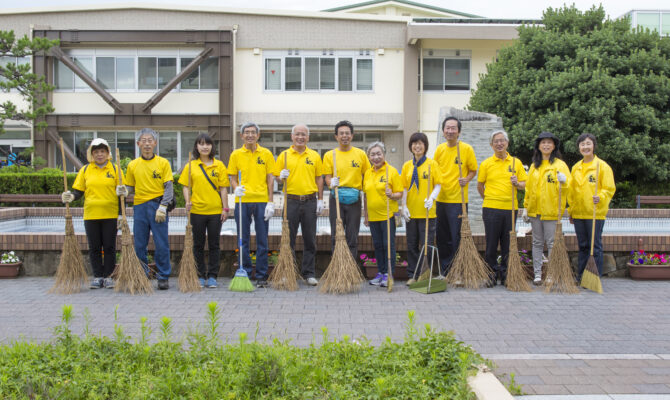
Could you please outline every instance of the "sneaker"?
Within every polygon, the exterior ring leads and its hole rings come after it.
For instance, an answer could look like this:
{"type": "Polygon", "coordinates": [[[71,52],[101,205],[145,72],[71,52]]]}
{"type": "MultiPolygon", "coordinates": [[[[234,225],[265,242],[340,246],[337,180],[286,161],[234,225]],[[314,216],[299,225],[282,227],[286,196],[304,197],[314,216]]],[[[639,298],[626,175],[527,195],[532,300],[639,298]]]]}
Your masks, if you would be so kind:
{"type": "Polygon", "coordinates": [[[109,289],[113,289],[115,285],[115,281],[111,278],[110,279],[109,277],[104,279],[104,287],[109,289]]]}
{"type": "Polygon", "coordinates": [[[165,290],[169,289],[169,283],[167,279],[159,279],[158,282],[157,286],[159,290],[165,290]]]}
{"type": "Polygon", "coordinates": [[[369,284],[372,285],[379,286],[382,280],[384,275],[380,273],[376,273],[378,274],[373,279],[369,281],[369,284]]]}
{"type": "Polygon", "coordinates": [[[535,277],[534,281],[533,279],[533,283],[535,286],[539,286],[541,283],[541,277],[535,277]]]}
{"type": "Polygon", "coordinates": [[[379,286],[382,287],[388,287],[388,274],[383,274],[383,277],[381,281],[379,286]]]}
{"type": "Polygon", "coordinates": [[[307,279],[307,282],[310,286],[314,286],[318,285],[318,280],[316,278],[312,277],[311,277],[307,279]]]}
{"type": "Polygon", "coordinates": [[[199,278],[199,282],[200,288],[204,288],[205,286],[205,279],[203,278],[199,278]]]}
{"type": "Polygon", "coordinates": [[[90,284],[90,289],[99,289],[104,287],[104,279],[102,278],[93,278],[90,284]]]}
{"type": "Polygon", "coordinates": [[[218,286],[216,279],[216,278],[213,277],[209,277],[206,283],[206,287],[211,288],[217,288],[218,286]]]}
{"type": "Polygon", "coordinates": [[[256,283],[256,287],[259,288],[263,288],[267,287],[268,284],[266,280],[261,280],[259,279],[256,283]]]}
{"type": "Polygon", "coordinates": [[[411,278],[407,280],[406,285],[409,286],[417,281],[413,278],[411,278]]]}
{"type": "Polygon", "coordinates": [[[446,278],[447,277],[441,274],[436,277],[435,278],[435,279],[440,280],[445,280],[446,278]]]}

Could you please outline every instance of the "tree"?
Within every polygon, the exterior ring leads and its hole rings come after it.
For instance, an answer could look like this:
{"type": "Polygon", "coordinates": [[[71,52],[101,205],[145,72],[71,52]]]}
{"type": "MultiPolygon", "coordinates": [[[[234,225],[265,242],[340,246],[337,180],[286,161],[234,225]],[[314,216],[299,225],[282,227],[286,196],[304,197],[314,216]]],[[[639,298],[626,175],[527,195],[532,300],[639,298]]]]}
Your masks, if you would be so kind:
{"type": "Polygon", "coordinates": [[[544,131],[551,131],[562,140],[565,159],[570,164],[580,159],[576,144],[577,137],[584,132],[594,133],[598,141],[597,154],[612,166],[617,179],[641,183],[670,181],[670,39],[660,37],[659,32],[631,31],[629,20],[606,20],[603,6],[582,12],[572,6],[559,9],[549,8],[543,15],[543,26],[524,26],[519,28],[519,40],[500,51],[498,61],[487,66],[487,72],[480,80],[470,100],[470,109],[494,113],[503,118],[504,125],[512,137],[510,151],[530,161],[535,136],[544,131]]]}
{"type": "MultiPolygon", "coordinates": [[[[0,62],[0,90],[5,93],[13,89],[17,91],[30,106],[25,109],[21,109],[15,104],[8,100],[0,104],[0,134],[4,133],[4,121],[11,120],[33,122],[38,121],[35,126],[41,129],[46,128],[46,122],[42,119],[46,114],[54,111],[53,106],[47,101],[46,92],[53,90],[52,86],[46,84],[44,76],[32,73],[30,64],[18,64],[11,62],[4,65],[0,62]]],[[[59,41],[36,37],[31,40],[26,36],[17,40],[13,31],[0,31],[0,57],[19,57],[30,56],[47,51],[50,47],[59,45],[59,41]]]]}

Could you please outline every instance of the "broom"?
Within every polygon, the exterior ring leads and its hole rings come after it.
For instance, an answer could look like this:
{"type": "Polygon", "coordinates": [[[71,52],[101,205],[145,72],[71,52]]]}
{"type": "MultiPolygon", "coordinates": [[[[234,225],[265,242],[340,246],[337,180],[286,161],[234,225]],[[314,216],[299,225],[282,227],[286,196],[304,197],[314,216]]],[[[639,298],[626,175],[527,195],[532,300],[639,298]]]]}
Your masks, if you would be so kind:
{"type": "MultiPolygon", "coordinates": [[[[120,204],[122,212],[122,220],[121,227],[122,235],[121,258],[118,265],[111,276],[117,281],[114,289],[116,292],[123,291],[132,294],[148,294],[154,292],[145,269],[137,256],[134,248],[133,241],[126,218],[126,210],[125,197],[121,196],[120,204]]],[[[122,174],[119,163],[120,157],[118,148],[116,148],[116,156],[119,186],[123,184],[122,179],[122,174]]]]}
{"type": "Polygon", "coordinates": [[[579,293],[570,264],[569,258],[562,229],[562,225],[561,218],[563,214],[561,198],[562,194],[561,184],[558,181],[558,217],[554,237],[554,243],[550,253],[545,282],[545,292],[555,291],[559,293],[565,293],[572,294],[579,293]]]}
{"type": "MultiPolygon", "coordinates": [[[[187,215],[187,222],[184,239],[184,248],[181,260],[178,280],[179,290],[184,293],[189,292],[199,292],[201,289],[198,279],[196,264],[193,251],[193,238],[191,220],[191,212],[189,211],[187,215]]],[[[192,189],[191,160],[192,155],[189,152],[188,177],[188,188],[190,194],[192,189]]]]}
{"type": "MultiPolygon", "coordinates": [[[[590,256],[582,275],[580,286],[598,293],[601,294],[603,293],[599,272],[593,255],[596,215],[596,203],[593,206],[593,213],[591,237],[590,256]]],[[[595,193],[597,196],[598,188],[599,161],[596,164],[595,189],[595,193]]]]}
{"type": "MultiPolygon", "coordinates": [[[[522,291],[531,291],[531,288],[527,281],[527,277],[518,252],[518,246],[515,227],[515,211],[517,199],[515,185],[512,188],[512,229],[509,234],[510,236],[510,240],[508,262],[508,268],[506,280],[506,285],[509,290],[517,292],[522,291]]],[[[512,174],[515,175],[515,158],[513,158],[512,169],[512,174]]]]}
{"type": "MultiPolygon", "coordinates": [[[[229,285],[229,290],[236,292],[254,292],[254,287],[250,280],[246,271],[243,267],[242,246],[242,214],[243,210],[241,197],[239,197],[238,206],[239,204],[239,215],[238,213],[239,220],[238,224],[239,228],[238,243],[239,263],[239,267],[229,285]]],[[[238,184],[241,184],[241,172],[238,172],[238,184]]]]}
{"type": "MultiPolygon", "coordinates": [[[[456,285],[457,284],[469,289],[478,289],[486,285],[490,278],[492,272],[490,268],[481,256],[474,242],[465,204],[464,188],[459,184],[460,188],[462,209],[461,222],[460,242],[449,272],[446,278],[447,283],[456,285]]],[[[460,153],[460,141],[457,145],[457,151],[459,171],[459,178],[463,178],[462,169],[462,165],[460,153]]]]}
{"type": "MultiPolygon", "coordinates": [[[[421,273],[419,277],[418,281],[421,281],[429,279],[432,277],[432,265],[429,267],[427,257],[428,249],[429,223],[430,209],[426,209],[425,229],[424,240],[424,249],[423,260],[421,269],[421,273]]],[[[429,163],[428,167],[427,178],[427,194],[426,198],[430,197],[431,191],[431,178],[430,176],[431,166],[429,163]]],[[[416,272],[420,269],[417,264],[417,268],[415,268],[414,276],[416,276],[416,272]]]]}
{"type": "MultiPolygon", "coordinates": [[[[55,276],[55,281],[54,286],[48,291],[62,294],[72,294],[80,291],[87,278],[87,274],[82,254],[75,236],[73,223],[69,203],[66,203],[65,228],[65,235],[62,252],[55,276]]],[[[61,137],[60,144],[63,166],[63,173],[64,191],[67,191],[67,181],[66,162],[63,143],[63,139],[61,137]]]]}
{"type": "MultiPolygon", "coordinates": [[[[345,294],[360,290],[360,285],[365,279],[352,254],[347,244],[343,225],[340,214],[340,208],[338,192],[338,188],[335,186],[336,212],[336,230],[335,245],[331,260],[319,283],[321,293],[345,294]]],[[[333,176],[337,176],[336,155],[336,150],[333,150],[333,176]]]]}
{"type": "MultiPolygon", "coordinates": [[[[388,287],[387,292],[392,292],[393,282],[393,274],[391,256],[391,247],[390,224],[390,202],[388,196],[386,196],[387,220],[387,265],[387,283],[388,287]]],[[[386,166],[386,189],[390,188],[389,187],[389,168],[387,163],[386,166]]]]}
{"type": "MultiPolygon", "coordinates": [[[[280,290],[294,291],[298,289],[297,281],[300,277],[293,251],[290,242],[290,231],[287,216],[287,180],[284,180],[284,199],[283,210],[282,231],[280,245],[279,255],[275,266],[269,277],[268,281],[273,288],[280,290]]],[[[284,169],[287,169],[287,153],[284,153],[284,169]]]]}

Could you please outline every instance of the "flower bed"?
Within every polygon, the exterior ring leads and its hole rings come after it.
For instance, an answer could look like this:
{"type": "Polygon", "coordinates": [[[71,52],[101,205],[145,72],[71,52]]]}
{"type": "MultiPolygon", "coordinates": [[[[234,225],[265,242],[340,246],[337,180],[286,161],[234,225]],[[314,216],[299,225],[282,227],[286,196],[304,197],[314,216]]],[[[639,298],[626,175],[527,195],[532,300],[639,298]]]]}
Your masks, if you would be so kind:
{"type": "Polygon", "coordinates": [[[661,253],[649,253],[642,250],[631,251],[631,258],[628,264],[630,277],[635,280],[666,280],[670,279],[670,258],[668,255],[661,253]]]}

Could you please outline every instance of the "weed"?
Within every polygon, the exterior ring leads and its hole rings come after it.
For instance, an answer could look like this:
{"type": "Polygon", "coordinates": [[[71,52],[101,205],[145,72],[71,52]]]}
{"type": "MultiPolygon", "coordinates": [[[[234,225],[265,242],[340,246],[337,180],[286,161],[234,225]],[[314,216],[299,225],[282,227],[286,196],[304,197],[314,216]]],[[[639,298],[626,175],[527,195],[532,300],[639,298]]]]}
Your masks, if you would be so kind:
{"type": "Polygon", "coordinates": [[[506,386],[508,390],[512,395],[516,396],[523,395],[522,385],[517,383],[515,380],[515,374],[510,372],[510,376],[509,381],[506,386]]]}

